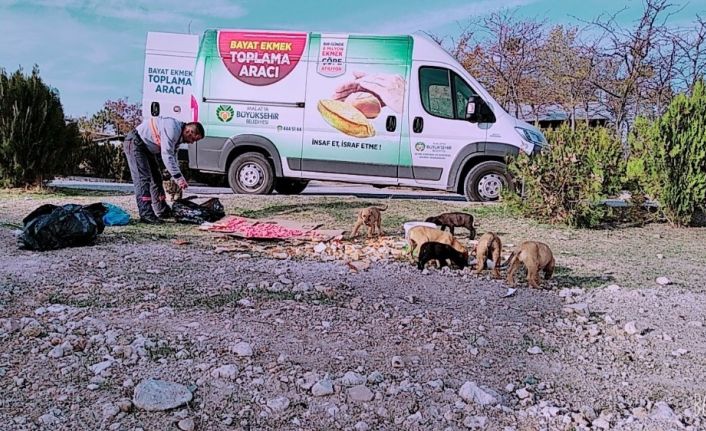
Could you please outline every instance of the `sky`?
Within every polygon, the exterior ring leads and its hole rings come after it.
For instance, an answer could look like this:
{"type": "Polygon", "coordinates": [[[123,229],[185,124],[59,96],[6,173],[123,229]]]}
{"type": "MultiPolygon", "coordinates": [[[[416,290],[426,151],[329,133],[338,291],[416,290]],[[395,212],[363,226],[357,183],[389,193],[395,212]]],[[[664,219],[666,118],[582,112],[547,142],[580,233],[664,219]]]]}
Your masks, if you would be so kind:
{"type": "MultiPolygon", "coordinates": [[[[45,82],[58,90],[67,116],[90,115],[99,110],[105,101],[125,97],[131,102],[140,102],[146,33],[152,31],[200,34],[207,28],[274,29],[310,31],[392,34],[406,34],[420,30],[441,36],[454,37],[473,18],[479,18],[501,9],[514,9],[516,16],[538,18],[552,24],[571,24],[582,25],[581,20],[590,20],[602,13],[612,14],[625,8],[619,16],[621,21],[629,23],[641,14],[641,0],[445,0],[329,0],[325,2],[310,0],[211,0],[207,1],[176,0],[0,0],[0,67],[11,73],[21,66],[28,73],[36,63],[45,82]]],[[[674,0],[682,9],[669,19],[671,25],[686,25],[697,13],[706,16],[706,3],[701,0],[674,0]]]]}

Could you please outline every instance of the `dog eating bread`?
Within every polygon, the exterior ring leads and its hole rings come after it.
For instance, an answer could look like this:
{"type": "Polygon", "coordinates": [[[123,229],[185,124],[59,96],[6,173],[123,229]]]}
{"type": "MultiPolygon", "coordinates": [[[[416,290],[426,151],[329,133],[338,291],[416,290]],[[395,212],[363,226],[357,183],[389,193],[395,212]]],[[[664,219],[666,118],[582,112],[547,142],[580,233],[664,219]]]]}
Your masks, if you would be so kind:
{"type": "Polygon", "coordinates": [[[468,264],[467,254],[462,253],[454,249],[452,246],[436,242],[426,242],[421,246],[418,259],[418,269],[423,270],[427,262],[435,259],[439,264],[439,269],[440,269],[447,265],[447,260],[450,260],[454,265],[460,269],[465,268],[468,264]]]}
{"type": "Polygon", "coordinates": [[[489,259],[493,262],[492,277],[497,278],[501,277],[499,270],[501,263],[501,256],[502,246],[501,241],[498,235],[492,232],[487,232],[480,237],[473,253],[476,257],[477,261],[476,266],[476,274],[481,274],[486,265],[486,260],[489,259]]]}
{"type": "Polygon", "coordinates": [[[535,241],[525,241],[515,248],[508,259],[510,267],[507,274],[507,283],[512,286],[515,284],[514,275],[520,268],[524,264],[527,269],[527,280],[529,285],[534,288],[539,288],[539,271],[543,271],[545,280],[549,280],[553,274],[555,266],[555,262],[552,251],[546,244],[535,241]]]}
{"type": "Polygon", "coordinates": [[[445,244],[450,246],[460,253],[461,253],[464,259],[468,261],[468,251],[461,243],[448,232],[442,231],[438,229],[425,226],[416,226],[409,230],[409,234],[407,239],[409,247],[409,254],[412,258],[415,253],[419,256],[420,249],[426,242],[435,242],[445,244]]]}

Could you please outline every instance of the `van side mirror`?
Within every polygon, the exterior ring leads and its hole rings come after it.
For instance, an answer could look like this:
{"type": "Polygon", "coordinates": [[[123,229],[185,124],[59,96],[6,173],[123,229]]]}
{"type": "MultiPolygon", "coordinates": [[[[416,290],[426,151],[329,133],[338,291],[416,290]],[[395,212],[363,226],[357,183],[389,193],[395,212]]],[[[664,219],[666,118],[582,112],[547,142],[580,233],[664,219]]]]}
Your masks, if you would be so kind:
{"type": "Polygon", "coordinates": [[[474,96],[467,101],[465,118],[468,120],[473,122],[473,117],[474,119],[477,109],[476,102],[474,96]]]}
{"type": "Polygon", "coordinates": [[[466,107],[466,120],[472,123],[493,123],[496,121],[494,113],[486,103],[480,96],[476,95],[469,98],[466,107]]]}

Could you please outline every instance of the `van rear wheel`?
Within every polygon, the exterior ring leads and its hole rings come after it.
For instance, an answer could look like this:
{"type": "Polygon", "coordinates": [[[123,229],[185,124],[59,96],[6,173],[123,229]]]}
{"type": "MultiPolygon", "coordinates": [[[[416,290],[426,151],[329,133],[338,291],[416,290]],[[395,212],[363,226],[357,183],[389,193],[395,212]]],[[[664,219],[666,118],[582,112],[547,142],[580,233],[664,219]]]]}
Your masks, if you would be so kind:
{"type": "Polygon", "coordinates": [[[273,169],[266,157],[259,153],[252,152],[248,152],[237,157],[231,164],[228,171],[228,178],[229,184],[233,191],[238,194],[267,194],[271,193],[274,185],[274,174],[273,169]]]}
{"type": "Polygon", "coordinates": [[[485,202],[498,200],[503,190],[507,188],[513,189],[511,179],[507,171],[507,167],[504,163],[496,161],[486,161],[480,163],[472,168],[466,176],[464,186],[464,194],[469,201],[478,201],[485,202]]]}
{"type": "Polygon", "coordinates": [[[276,178],[274,185],[274,190],[278,193],[284,195],[293,195],[300,194],[307,186],[309,182],[308,180],[300,180],[288,178],[276,178]]]}

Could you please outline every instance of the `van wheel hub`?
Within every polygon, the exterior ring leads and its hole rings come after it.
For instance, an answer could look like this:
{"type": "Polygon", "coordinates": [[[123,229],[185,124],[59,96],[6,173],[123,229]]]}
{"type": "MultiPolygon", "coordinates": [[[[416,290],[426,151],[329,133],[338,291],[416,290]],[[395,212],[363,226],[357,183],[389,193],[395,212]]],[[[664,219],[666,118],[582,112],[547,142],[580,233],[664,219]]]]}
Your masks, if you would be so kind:
{"type": "Polygon", "coordinates": [[[264,175],[262,169],[257,165],[253,163],[248,163],[241,168],[239,176],[239,180],[244,187],[251,188],[255,188],[263,181],[264,175]]]}
{"type": "Polygon", "coordinates": [[[499,175],[493,173],[489,173],[481,178],[478,184],[478,194],[482,197],[489,200],[493,200],[499,198],[501,192],[504,185],[504,179],[499,175]]]}

